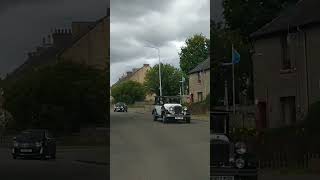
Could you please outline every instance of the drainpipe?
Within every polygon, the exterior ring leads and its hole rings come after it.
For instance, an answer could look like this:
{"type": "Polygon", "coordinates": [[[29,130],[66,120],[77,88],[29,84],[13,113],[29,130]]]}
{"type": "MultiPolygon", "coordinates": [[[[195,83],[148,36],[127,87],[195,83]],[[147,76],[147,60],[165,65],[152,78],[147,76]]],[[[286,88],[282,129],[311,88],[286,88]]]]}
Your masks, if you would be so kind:
{"type": "Polygon", "coordinates": [[[307,44],[306,37],[306,32],[300,29],[298,25],[297,28],[297,30],[303,34],[304,38],[303,37],[304,41],[303,45],[304,47],[304,55],[305,63],[306,79],[306,83],[307,83],[306,88],[307,102],[307,106],[306,111],[308,114],[309,110],[309,77],[308,66],[307,51],[307,46],[306,48],[307,44]]]}

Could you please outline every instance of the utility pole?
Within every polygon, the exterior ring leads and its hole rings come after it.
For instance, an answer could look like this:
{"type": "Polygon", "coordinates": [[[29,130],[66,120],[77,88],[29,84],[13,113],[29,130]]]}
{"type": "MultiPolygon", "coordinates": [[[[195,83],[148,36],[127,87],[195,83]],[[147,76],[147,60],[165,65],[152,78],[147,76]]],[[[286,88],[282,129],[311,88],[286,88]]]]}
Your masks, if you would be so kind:
{"type": "Polygon", "coordinates": [[[162,87],[161,72],[161,68],[160,53],[160,49],[158,47],[150,46],[146,46],[144,47],[152,48],[158,50],[159,65],[159,93],[161,97],[162,95],[162,87]]]}
{"type": "Polygon", "coordinates": [[[161,68],[160,53],[160,49],[159,48],[155,48],[158,50],[159,64],[159,84],[160,88],[159,86],[160,96],[162,96],[162,87],[161,72],[161,68]]]}
{"type": "MultiPolygon", "coordinates": [[[[235,76],[234,69],[234,63],[232,63],[232,76],[233,90],[233,114],[235,114],[235,79],[234,74],[235,76]]],[[[232,43],[232,61],[234,59],[233,54],[233,52],[234,48],[232,43]]]]}
{"type": "Polygon", "coordinates": [[[225,97],[224,104],[226,108],[227,112],[229,109],[228,94],[228,89],[227,80],[225,80],[225,97]]]}

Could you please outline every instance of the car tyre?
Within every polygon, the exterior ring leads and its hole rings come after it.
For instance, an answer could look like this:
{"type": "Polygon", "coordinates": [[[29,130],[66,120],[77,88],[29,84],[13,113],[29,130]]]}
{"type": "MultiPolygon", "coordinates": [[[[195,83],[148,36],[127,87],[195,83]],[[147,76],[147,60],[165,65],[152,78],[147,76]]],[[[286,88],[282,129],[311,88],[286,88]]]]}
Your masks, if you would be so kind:
{"type": "Polygon", "coordinates": [[[55,160],[56,158],[56,154],[52,154],[51,158],[55,160]]]}
{"type": "Polygon", "coordinates": [[[40,158],[42,160],[46,160],[47,158],[45,153],[41,155],[40,158]]]}
{"type": "Polygon", "coordinates": [[[157,121],[157,116],[155,111],[153,110],[152,114],[153,116],[153,121],[157,121]]]}
{"type": "Polygon", "coordinates": [[[16,155],[12,155],[13,159],[17,159],[17,156],[16,155]]]}
{"type": "Polygon", "coordinates": [[[186,123],[189,124],[190,124],[191,120],[191,118],[186,118],[186,123]]]}
{"type": "Polygon", "coordinates": [[[167,117],[164,115],[162,115],[162,121],[165,125],[167,122],[167,117]]]}

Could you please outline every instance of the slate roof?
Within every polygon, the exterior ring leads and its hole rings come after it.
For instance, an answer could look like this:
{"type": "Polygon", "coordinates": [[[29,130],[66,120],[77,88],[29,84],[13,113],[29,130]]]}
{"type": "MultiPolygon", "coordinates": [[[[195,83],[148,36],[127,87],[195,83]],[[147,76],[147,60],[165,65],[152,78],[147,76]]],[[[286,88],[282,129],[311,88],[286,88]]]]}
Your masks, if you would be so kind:
{"type": "Polygon", "coordinates": [[[206,70],[210,69],[210,58],[207,59],[198,65],[193,69],[190,71],[189,70],[189,74],[191,74],[206,70]]]}
{"type": "Polygon", "coordinates": [[[257,31],[249,35],[253,38],[257,38],[261,36],[270,34],[278,32],[286,31],[290,28],[295,28],[298,26],[303,26],[312,24],[316,24],[320,23],[320,10],[319,12],[320,4],[320,0],[301,0],[298,2],[293,6],[288,8],[284,11],[277,17],[270,22],[265,25],[257,31]]]}

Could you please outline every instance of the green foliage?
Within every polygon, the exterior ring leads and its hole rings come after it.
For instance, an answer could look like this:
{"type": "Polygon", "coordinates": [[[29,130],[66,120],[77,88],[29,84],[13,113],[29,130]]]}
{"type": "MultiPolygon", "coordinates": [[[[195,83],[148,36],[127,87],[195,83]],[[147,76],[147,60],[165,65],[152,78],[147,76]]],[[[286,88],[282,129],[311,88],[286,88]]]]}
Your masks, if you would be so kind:
{"type": "Polygon", "coordinates": [[[126,81],[117,85],[112,88],[111,94],[114,99],[114,102],[124,102],[128,104],[132,104],[136,101],[143,101],[145,97],[145,90],[142,84],[138,82],[132,81],[126,81]]]}
{"type": "MultiPolygon", "coordinates": [[[[178,69],[168,64],[161,64],[161,70],[162,90],[162,95],[165,96],[171,96],[178,95],[180,91],[180,85],[179,81],[181,81],[181,77],[184,76],[182,72],[178,69]]],[[[158,76],[159,70],[159,65],[157,64],[148,71],[146,75],[145,82],[144,84],[148,93],[154,93],[158,95],[159,95],[159,74],[158,76]]]]}
{"type": "Polygon", "coordinates": [[[181,52],[179,53],[180,59],[180,66],[184,74],[188,74],[189,72],[199,64],[208,58],[209,52],[209,41],[206,37],[201,34],[196,34],[186,40],[186,46],[181,48],[181,52]]]}
{"type": "Polygon", "coordinates": [[[56,131],[77,131],[82,124],[92,124],[100,122],[105,122],[107,117],[106,111],[107,107],[107,96],[106,89],[108,89],[105,73],[76,64],[66,63],[59,63],[55,65],[46,67],[24,75],[24,77],[14,81],[6,82],[5,89],[5,108],[12,114],[16,124],[16,128],[20,129],[29,128],[47,128],[56,131]]]}
{"type": "Polygon", "coordinates": [[[224,10],[223,14],[227,24],[230,29],[239,31],[244,37],[248,37],[252,33],[256,31],[264,25],[269,22],[278,15],[280,11],[292,4],[297,2],[299,0],[224,0],[223,4],[224,10]]]}

